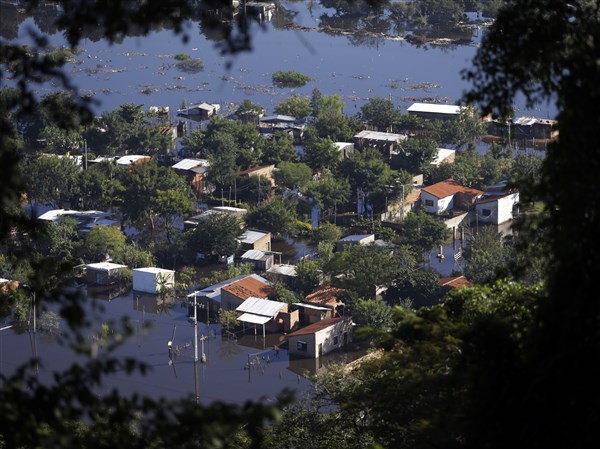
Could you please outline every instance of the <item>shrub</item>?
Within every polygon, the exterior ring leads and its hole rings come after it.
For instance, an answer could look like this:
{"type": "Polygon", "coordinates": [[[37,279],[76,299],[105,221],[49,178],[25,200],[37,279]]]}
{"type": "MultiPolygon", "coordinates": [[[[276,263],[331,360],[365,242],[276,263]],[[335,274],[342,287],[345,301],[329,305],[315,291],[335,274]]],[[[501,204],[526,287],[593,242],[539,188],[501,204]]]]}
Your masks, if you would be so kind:
{"type": "Polygon", "coordinates": [[[272,78],[273,84],[278,87],[301,87],[305,85],[314,78],[311,77],[298,72],[290,71],[277,71],[273,73],[272,78]]]}
{"type": "Polygon", "coordinates": [[[181,71],[187,73],[197,73],[203,70],[204,66],[202,60],[198,59],[193,59],[189,59],[181,60],[176,63],[176,67],[181,71]]]}
{"type": "Polygon", "coordinates": [[[176,54],[173,58],[179,61],[183,61],[188,60],[191,58],[189,55],[185,54],[176,54]]]}

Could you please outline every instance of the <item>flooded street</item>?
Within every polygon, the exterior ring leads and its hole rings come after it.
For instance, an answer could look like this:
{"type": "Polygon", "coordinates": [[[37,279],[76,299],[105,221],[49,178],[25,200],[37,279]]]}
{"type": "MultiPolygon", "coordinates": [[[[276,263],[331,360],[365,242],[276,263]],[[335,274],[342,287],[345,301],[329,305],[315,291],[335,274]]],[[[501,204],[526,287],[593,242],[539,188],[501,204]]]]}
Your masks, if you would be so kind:
{"type": "MultiPolygon", "coordinates": [[[[151,367],[147,375],[118,373],[105,378],[101,392],[108,393],[113,387],[126,394],[137,394],[174,399],[190,398],[204,404],[220,401],[242,403],[248,400],[272,400],[285,388],[303,392],[312,384],[308,378],[329,363],[354,360],[362,354],[349,351],[329,354],[321,360],[308,359],[290,360],[287,349],[274,349],[284,341],[281,335],[267,334],[264,340],[260,328],[255,336],[253,329],[246,329],[245,336],[238,332],[237,339],[221,335],[221,325],[198,322],[199,359],[203,348],[207,363],[194,363],[194,327],[188,320],[186,307],[176,304],[165,308],[155,295],[132,293],[107,301],[99,300],[105,310],[100,319],[97,329],[106,323],[112,331],[118,328],[109,323],[124,316],[129,317],[135,332],[113,355],[121,358],[134,357],[151,367]],[[172,346],[173,357],[169,357],[168,343],[174,335],[172,346]],[[144,323],[152,327],[147,332],[142,329],[144,323]]],[[[84,360],[77,357],[67,348],[57,343],[56,338],[39,331],[35,334],[26,331],[19,333],[12,329],[0,330],[0,374],[8,376],[37,352],[40,359],[37,374],[42,382],[51,381],[54,372],[64,370],[74,362],[84,360]]],[[[88,337],[92,342],[97,336],[97,332],[90,331],[88,337]]],[[[64,324],[60,331],[66,331],[64,324]]]]}

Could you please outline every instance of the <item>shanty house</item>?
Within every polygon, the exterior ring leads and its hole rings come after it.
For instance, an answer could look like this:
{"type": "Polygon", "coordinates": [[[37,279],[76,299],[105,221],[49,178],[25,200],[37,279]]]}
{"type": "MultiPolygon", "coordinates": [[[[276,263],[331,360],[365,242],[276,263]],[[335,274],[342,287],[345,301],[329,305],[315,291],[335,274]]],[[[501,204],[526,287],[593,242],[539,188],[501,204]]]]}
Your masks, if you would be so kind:
{"type": "Polygon", "coordinates": [[[295,287],[297,276],[296,266],[289,264],[273,264],[267,271],[265,275],[270,281],[275,282],[279,281],[285,283],[288,287],[293,288],[295,287]]]}
{"type": "Polygon", "coordinates": [[[240,306],[245,300],[251,297],[266,299],[274,293],[274,289],[269,282],[260,280],[250,276],[249,276],[221,288],[221,308],[224,310],[234,310],[240,306]]]}
{"type": "Polygon", "coordinates": [[[252,229],[247,229],[239,238],[240,243],[243,250],[250,250],[252,249],[266,251],[271,251],[271,233],[252,229]]]}
{"type": "Polygon", "coordinates": [[[416,116],[424,119],[435,120],[446,120],[458,117],[463,109],[465,108],[460,106],[454,105],[435,104],[427,103],[413,103],[407,110],[408,114],[416,116]]]}
{"type": "Polygon", "coordinates": [[[109,262],[102,262],[98,263],[86,264],[85,279],[89,284],[104,285],[111,285],[119,282],[127,268],[126,265],[117,264],[109,262]]]}
{"type": "Polygon", "coordinates": [[[275,185],[275,181],[273,177],[273,173],[276,166],[272,164],[270,165],[252,167],[248,169],[240,171],[239,174],[241,176],[257,176],[267,180],[273,185],[275,185]]]}
{"type": "Polygon", "coordinates": [[[273,265],[274,261],[274,254],[259,250],[247,250],[241,257],[242,262],[248,262],[253,264],[255,270],[261,270],[265,271],[269,269],[273,265]]]}
{"type": "Polygon", "coordinates": [[[153,267],[133,269],[133,290],[146,293],[156,294],[168,289],[174,288],[175,278],[175,271],[153,267]]]}
{"type": "Polygon", "coordinates": [[[345,346],[351,341],[352,331],[352,327],[351,320],[347,317],[334,317],[336,318],[325,319],[300,329],[288,335],[287,339],[289,343],[289,354],[311,358],[318,358],[330,352],[345,346]]]}
{"type": "Polygon", "coordinates": [[[447,211],[454,209],[455,207],[467,209],[484,193],[480,190],[463,186],[451,179],[443,181],[421,189],[421,203],[427,212],[434,214],[441,214],[447,211]]]}
{"type": "Polygon", "coordinates": [[[206,192],[206,185],[205,181],[210,165],[209,160],[201,159],[187,158],[189,159],[183,159],[171,167],[179,174],[185,176],[197,196],[206,192]]]}
{"type": "Polygon", "coordinates": [[[206,287],[201,290],[195,291],[187,296],[190,303],[195,296],[198,303],[204,305],[212,313],[216,312],[221,307],[222,299],[222,288],[230,285],[236,282],[247,278],[251,278],[265,285],[270,285],[269,281],[262,277],[256,274],[252,274],[248,275],[243,275],[223,281],[219,283],[206,287]]]}
{"type": "Polygon", "coordinates": [[[190,106],[186,108],[180,109],[176,112],[180,116],[187,117],[196,120],[206,120],[217,114],[220,110],[220,105],[216,104],[209,104],[204,102],[199,104],[190,106]]]}
{"type": "Polygon", "coordinates": [[[388,160],[395,154],[399,153],[401,142],[407,139],[407,135],[364,130],[353,136],[353,141],[357,149],[361,150],[368,147],[374,147],[381,151],[383,157],[388,160]]]}
{"type": "Polygon", "coordinates": [[[261,298],[249,297],[235,309],[243,314],[236,319],[245,324],[262,325],[263,337],[265,336],[265,331],[272,332],[281,332],[283,329],[283,321],[278,318],[279,312],[287,312],[288,304],[261,298]]]}
{"type": "Polygon", "coordinates": [[[357,244],[364,245],[372,244],[375,240],[375,234],[356,234],[354,235],[349,235],[344,237],[337,242],[336,247],[337,250],[340,251],[347,245],[357,244]]]}

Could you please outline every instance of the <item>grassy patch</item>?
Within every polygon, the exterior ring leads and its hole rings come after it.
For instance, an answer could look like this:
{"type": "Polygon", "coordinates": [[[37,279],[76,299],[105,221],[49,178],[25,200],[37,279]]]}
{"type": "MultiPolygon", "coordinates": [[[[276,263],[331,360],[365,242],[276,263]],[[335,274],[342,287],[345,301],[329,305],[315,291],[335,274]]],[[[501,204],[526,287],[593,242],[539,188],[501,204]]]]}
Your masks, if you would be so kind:
{"type": "Polygon", "coordinates": [[[175,66],[179,70],[186,73],[197,73],[203,70],[204,66],[203,61],[199,59],[193,59],[189,59],[183,60],[178,61],[175,66]]]}
{"type": "Polygon", "coordinates": [[[277,71],[273,73],[272,78],[273,84],[278,87],[301,87],[305,85],[314,78],[309,76],[298,72],[292,71],[277,71]]]}
{"type": "Polygon", "coordinates": [[[187,54],[176,54],[173,58],[179,61],[185,61],[191,59],[191,57],[187,54]]]}

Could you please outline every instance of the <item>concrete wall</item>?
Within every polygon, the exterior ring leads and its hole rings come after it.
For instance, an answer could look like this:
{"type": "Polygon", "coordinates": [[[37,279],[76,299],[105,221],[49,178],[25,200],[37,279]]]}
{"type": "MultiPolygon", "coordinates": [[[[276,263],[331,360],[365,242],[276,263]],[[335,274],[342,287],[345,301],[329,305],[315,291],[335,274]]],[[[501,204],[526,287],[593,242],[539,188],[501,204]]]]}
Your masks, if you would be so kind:
{"type": "Polygon", "coordinates": [[[317,358],[320,356],[319,352],[321,344],[322,354],[324,355],[334,350],[339,349],[350,342],[352,338],[352,328],[350,320],[341,320],[331,326],[312,334],[293,336],[289,338],[289,353],[294,355],[311,358],[317,358]],[[300,350],[299,343],[305,343],[306,351],[300,350]]]}
{"type": "Polygon", "coordinates": [[[421,191],[421,203],[427,212],[433,214],[439,214],[448,210],[452,209],[454,205],[453,196],[443,197],[445,198],[439,198],[425,191],[421,191]],[[430,205],[427,205],[428,200],[434,204],[430,205]]]}

